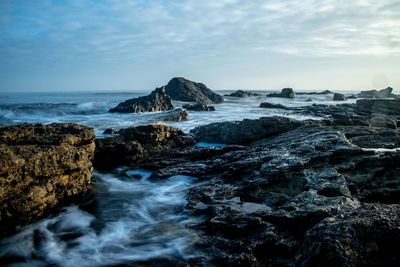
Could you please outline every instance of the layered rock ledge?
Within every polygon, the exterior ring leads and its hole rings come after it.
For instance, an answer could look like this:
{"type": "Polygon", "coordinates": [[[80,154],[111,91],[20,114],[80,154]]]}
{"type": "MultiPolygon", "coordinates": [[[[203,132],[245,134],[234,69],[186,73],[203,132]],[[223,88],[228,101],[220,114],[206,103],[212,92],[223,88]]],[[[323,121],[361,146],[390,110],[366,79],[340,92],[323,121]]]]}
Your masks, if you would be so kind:
{"type": "Polygon", "coordinates": [[[94,129],[74,124],[57,124],[43,125],[23,124],[14,126],[8,126],[0,128],[0,221],[1,234],[5,234],[20,225],[28,224],[50,214],[61,206],[90,191],[91,177],[93,169],[91,160],[93,159],[95,148],[94,137],[94,129]]]}

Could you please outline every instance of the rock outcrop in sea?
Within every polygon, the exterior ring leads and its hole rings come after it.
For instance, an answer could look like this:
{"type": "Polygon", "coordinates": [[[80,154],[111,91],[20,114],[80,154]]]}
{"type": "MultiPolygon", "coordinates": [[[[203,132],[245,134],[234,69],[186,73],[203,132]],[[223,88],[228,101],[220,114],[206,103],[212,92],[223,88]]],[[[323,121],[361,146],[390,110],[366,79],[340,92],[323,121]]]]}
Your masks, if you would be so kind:
{"type": "Polygon", "coordinates": [[[391,93],[393,92],[393,88],[389,87],[387,87],[387,88],[379,90],[380,91],[376,90],[362,91],[358,94],[357,95],[358,98],[388,98],[395,97],[395,95],[391,93]]]}
{"type": "Polygon", "coordinates": [[[195,103],[193,104],[189,104],[183,105],[183,108],[190,111],[215,111],[215,107],[213,106],[200,103],[195,103]]]}
{"type": "Polygon", "coordinates": [[[147,96],[144,96],[127,100],[119,104],[115,107],[110,109],[109,112],[130,113],[149,112],[170,110],[174,109],[174,105],[172,103],[170,98],[165,91],[165,87],[160,87],[151,92],[151,94],[147,96]]]}
{"type": "Polygon", "coordinates": [[[346,99],[345,95],[338,93],[334,93],[333,97],[333,101],[345,101],[346,99]]]}
{"type": "Polygon", "coordinates": [[[248,91],[238,90],[230,94],[225,95],[225,96],[232,97],[244,98],[249,97],[256,96],[260,96],[260,94],[250,92],[248,91]]]}
{"type": "Polygon", "coordinates": [[[268,94],[267,97],[271,97],[288,98],[294,98],[294,92],[292,88],[284,88],[280,93],[276,93],[268,94]]]}
{"type": "Polygon", "coordinates": [[[28,224],[52,213],[59,207],[67,204],[78,197],[86,194],[90,190],[93,167],[92,162],[95,148],[94,137],[94,129],[74,124],[52,124],[48,125],[30,124],[0,127],[0,224],[1,234],[8,233],[18,226],[28,224]]]}
{"type": "Polygon", "coordinates": [[[207,104],[220,103],[224,101],[223,97],[217,94],[203,84],[194,82],[181,77],[178,77],[171,79],[165,87],[166,94],[172,98],[170,99],[188,102],[194,102],[209,105],[207,104]]]}

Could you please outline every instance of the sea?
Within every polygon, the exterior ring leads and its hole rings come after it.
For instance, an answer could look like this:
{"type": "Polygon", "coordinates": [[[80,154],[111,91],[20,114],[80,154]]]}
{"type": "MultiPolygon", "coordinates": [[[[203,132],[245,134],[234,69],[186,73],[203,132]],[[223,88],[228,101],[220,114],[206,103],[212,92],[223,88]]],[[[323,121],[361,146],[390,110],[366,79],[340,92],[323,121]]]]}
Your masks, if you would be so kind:
{"type": "MultiPolygon", "coordinates": [[[[90,210],[74,205],[66,207],[57,215],[42,220],[36,223],[19,228],[16,233],[0,240],[0,266],[117,266],[136,263],[146,264],[152,260],[164,259],[188,260],[203,256],[193,247],[200,237],[194,226],[206,218],[190,216],[185,210],[187,192],[196,182],[196,177],[174,176],[164,180],[151,180],[151,171],[120,166],[114,170],[106,173],[95,170],[93,176],[93,187],[96,197],[96,207],[90,210]]],[[[293,99],[267,98],[268,91],[253,91],[261,95],[245,98],[225,97],[224,103],[214,105],[216,112],[190,112],[187,120],[178,122],[159,122],[163,112],[129,114],[109,113],[108,110],[124,100],[149,94],[149,92],[86,92],[0,93],[0,124],[10,125],[22,123],[77,123],[93,127],[98,138],[106,137],[102,132],[108,128],[122,129],[127,127],[155,123],[163,123],[189,132],[194,127],[215,122],[236,121],[247,118],[252,119],[268,116],[283,116],[301,120],[322,118],[300,115],[293,111],[259,108],[260,103],[267,102],[293,107],[298,107],[316,104],[334,105],[338,103],[354,103],[355,99],[342,102],[332,102],[332,94],[323,95],[297,94],[293,99]]],[[[233,92],[233,90],[220,90],[215,92],[223,95],[233,92]]],[[[174,101],[176,108],[180,107],[185,103],[174,101]]]]}

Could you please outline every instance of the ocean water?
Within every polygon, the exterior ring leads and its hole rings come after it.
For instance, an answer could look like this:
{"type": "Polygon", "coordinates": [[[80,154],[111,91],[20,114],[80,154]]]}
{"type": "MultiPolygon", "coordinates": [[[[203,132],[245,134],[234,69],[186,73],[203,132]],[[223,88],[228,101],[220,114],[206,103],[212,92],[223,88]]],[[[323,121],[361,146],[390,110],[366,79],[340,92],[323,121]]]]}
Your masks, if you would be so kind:
{"type": "MultiPolygon", "coordinates": [[[[194,185],[196,177],[176,176],[160,181],[149,179],[151,173],[145,170],[134,170],[124,167],[120,167],[109,173],[95,172],[93,178],[93,189],[95,193],[97,205],[94,209],[86,210],[76,206],[70,206],[58,215],[24,227],[11,236],[0,240],[0,265],[11,266],[111,266],[142,262],[154,259],[182,259],[186,260],[200,255],[193,247],[199,235],[192,226],[204,219],[200,217],[190,217],[185,211],[186,200],[185,195],[188,189],[194,185]]],[[[110,108],[127,99],[148,94],[148,92],[122,93],[103,92],[69,93],[0,93],[0,124],[71,122],[78,123],[94,127],[98,137],[103,137],[102,132],[107,128],[119,128],[152,123],[158,123],[162,112],[133,114],[108,113],[110,108]]],[[[293,112],[276,109],[258,109],[259,103],[268,102],[294,107],[316,104],[328,104],[333,105],[339,102],[332,102],[332,95],[296,95],[295,99],[266,98],[267,91],[260,96],[247,98],[236,98],[226,97],[224,103],[214,105],[216,112],[190,112],[187,121],[165,123],[187,132],[194,127],[214,122],[241,120],[245,118],[254,119],[265,116],[285,116],[298,119],[320,118],[299,115],[293,112]]],[[[219,144],[212,144],[199,143],[198,146],[222,146],[219,144]]],[[[178,108],[185,103],[173,102],[178,108]]],[[[219,91],[223,94],[233,91],[219,91]]],[[[348,104],[355,100],[347,100],[348,104]]]]}
{"type": "MultiPolygon", "coordinates": [[[[58,92],[54,93],[0,93],[0,124],[35,123],[70,122],[78,123],[94,127],[97,136],[102,136],[103,131],[108,128],[114,128],[118,129],[127,127],[159,122],[163,112],[131,114],[109,113],[108,110],[124,100],[148,94],[149,92],[58,92]]],[[[257,108],[261,102],[268,102],[293,107],[297,107],[315,104],[338,104],[332,101],[332,94],[326,95],[296,95],[294,99],[270,98],[265,97],[268,91],[263,91],[259,97],[239,98],[225,97],[225,103],[215,104],[216,112],[190,112],[188,120],[179,122],[165,122],[165,124],[179,128],[186,132],[197,126],[214,122],[240,120],[245,118],[254,119],[265,116],[284,116],[299,119],[309,119],[315,117],[302,116],[290,111],[275,109],[265,109],[257,108]]],[[[180,107],[185,103],[174,101],[175,107],[180,107]]],[[[216,91],[221,94],[226,94],[233,91],[216,91]]],[[[346,103],[354,103],[356,100],[347,100],[346,103]]]]}

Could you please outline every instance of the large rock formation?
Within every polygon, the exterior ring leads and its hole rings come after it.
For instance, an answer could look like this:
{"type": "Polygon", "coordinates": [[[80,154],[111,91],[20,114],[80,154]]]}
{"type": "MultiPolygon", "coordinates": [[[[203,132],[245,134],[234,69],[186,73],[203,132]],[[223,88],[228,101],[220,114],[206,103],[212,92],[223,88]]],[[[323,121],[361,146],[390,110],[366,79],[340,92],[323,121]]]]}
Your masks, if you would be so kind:
{"type": "Polygon", "coordinates": [[[90,188],[92,169],[92,163],[95,147],[93,129],[75,124],[59,124],[41,125],[24,124],[0,128],[0,224],[1,234],[18,226],[30,223],[51,213],[59,206],[67,203],[76,197],[86,193],[90,188]]]}
{"type": "Polygon", "coordinates": [[[184,101],[189,102],[195,102],[205,104],[220,103],[224,101],[223,97],[215,93],[203,84],[194,82],[181,77],[171,79],[168,84],[165,86],[165,90],[168,95],[174,100],[184,101]]]}
{"type": "Polygon", "coordinates": [[[345,101],[346,99],[345,95],[337,93],[334,93],[333,97],[333,101],[345,101]]]}
{"type": "Polygon", "coordinates": [[[357,97],[362,98],[390,98],[396,96],[392,94],[393,88],[389,87],[386,88],[378,91],[377,90],[361,91],[358,95],[357,93],[357,97]]]}
{"type": "Polygon", "coordinates": [[[170,110],[174,109],[174,107],[169,96],[166,94],[164,86],[154,90],[150,95],[137,98],[130,99],[123,102],[119,104],[115,107],[108,110],[113,113],[116,112],[127,113],[149,112],[170,110]]]}
{"type": "Polygon", "coordinates": [[[256,120],[245,119],[239,122],[228,122],[214,123],[194,128],[191,132],[199,141],[206,142],[228,144],[247,144],[266,137],[280,134],[294,129],[302,125],[300,122],[284,117],[264,117],[256,120]]]}
{"type": "Polygon", "coordinates": [[[120,135],[101,139],[96,139],[96,148],[94,164],[98,169],[110,169],[120,165],[129,165],[131,164],[147,158],[164,150],[175,148],[183,147],[194,144],[194,140],[190,135],[184,134],[181,130],[163,125],[144,125],[120,130],[120,135]]]}
{"type": "Polygon", "coordinates": [[[283,89],[282,89],[281,93],[276,93],[268,94],[267,97],[271,97],[288,98],[294,98],[294,92],[292,88],[285,88],[283,89]]]}

